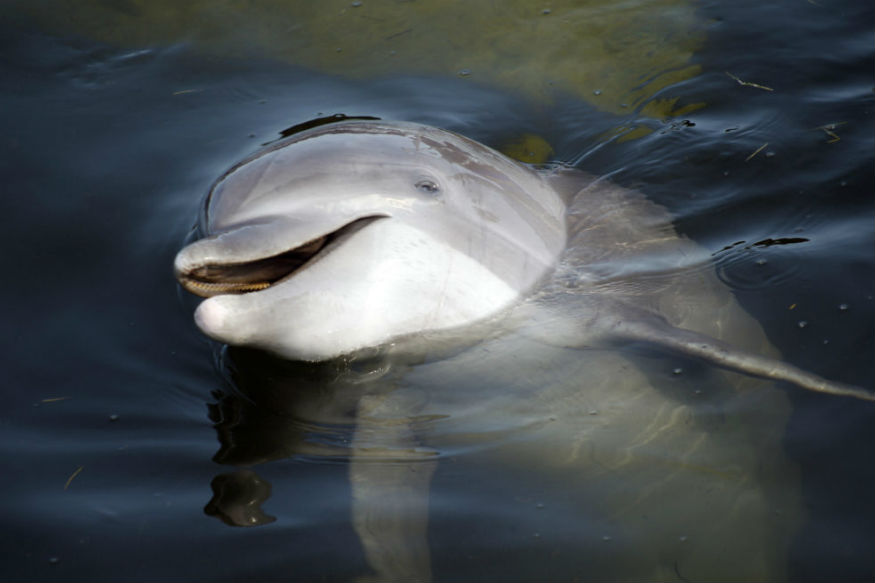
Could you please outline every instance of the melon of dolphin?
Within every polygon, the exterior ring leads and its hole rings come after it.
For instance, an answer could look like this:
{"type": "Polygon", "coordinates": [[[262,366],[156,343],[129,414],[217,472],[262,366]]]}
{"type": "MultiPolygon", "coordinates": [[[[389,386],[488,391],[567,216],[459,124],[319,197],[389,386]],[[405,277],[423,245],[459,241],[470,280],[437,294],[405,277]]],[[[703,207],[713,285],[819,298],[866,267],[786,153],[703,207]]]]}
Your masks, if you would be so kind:
{"type": "Polygon", "coordinates": [[[700,259],[652,254],[660,248],[660,228],[666,228],[666,241],[679,240],[655,205],[582,173],[562,169],[538,170],[522,165],[481,144],[451,132],[415,123],[372,121],[345,121],[312,128],[276,143],[235,165],[217,181],[208,195],[199,224],[204,237],[182,249],[174,260],[177,278],[186,290],[207,298],[195,311],[196,323],[205,334],[224,343],[259,348],[292,360],[324,361],[373,347],[414,343],[463,329],[475,334],[523,326],[552,343],[579,347],[621,341],[641,341],[750,375],[790,382],[806,389],[873,400],[870,392],[824,379],[773,358],[744,351],[705,334],[672,326],[671,315],[655,304],[633,299],[647,294],[628,291],[659,287],[659,272],[702,267],[700,259]],[[646,203],[645,213],[634,211],[646,203]]]}

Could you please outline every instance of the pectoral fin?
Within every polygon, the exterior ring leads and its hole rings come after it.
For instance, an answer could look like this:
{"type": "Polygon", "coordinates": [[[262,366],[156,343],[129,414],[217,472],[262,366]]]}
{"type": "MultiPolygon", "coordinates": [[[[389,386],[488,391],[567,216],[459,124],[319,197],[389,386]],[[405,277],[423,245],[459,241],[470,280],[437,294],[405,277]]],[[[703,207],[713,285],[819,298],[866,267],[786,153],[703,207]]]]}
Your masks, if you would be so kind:
{"type": "Polygon", "coordinates": [[[524,304],[514,316],[525,320],[528,334],[550,344],[579,348],[626,342],[639,342],[701,360],[725,369],[756,377],[787,382],[811,391],[855,398],[875,402],[875,394],[860,387],[828,380],[777,359],[750,352],[704,334],[674,326],[659,314],[622,300],[618,300],[597,294],[576,294],[573,300],[561,299],[541,300],[524,304]],[[574,316],[567,315],[569,305],[573,305],[574,316]]]}
{"type": "Polygon", "coordinates": [[[835,395],[852,397],[869,401],[875,401],[875,394],[859,387],[828,380],[785,362],[741,349],[703,334],[675,327],[657,315],[649,314],[646,319],[623,320],[615,323],[612,336],[618,339],[645,342],[677,353],[696,358],[725,369],[757,377],[787,382],[807,390],[835,395]]]}

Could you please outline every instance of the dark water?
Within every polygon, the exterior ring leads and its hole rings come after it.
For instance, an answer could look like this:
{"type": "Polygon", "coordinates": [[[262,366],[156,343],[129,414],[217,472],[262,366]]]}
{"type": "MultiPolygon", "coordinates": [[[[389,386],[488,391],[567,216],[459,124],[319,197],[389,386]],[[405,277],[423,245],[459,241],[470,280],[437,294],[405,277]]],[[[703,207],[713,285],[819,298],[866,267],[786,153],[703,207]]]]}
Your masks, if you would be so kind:
{"type": "MultiPolygon", "coordinates": [[[[2,366],[3,550],[1,577],[11,580],[221,578],[351,579],[369,570],[351,525],[347,464],[313,456],[298,456],[255,431],[247,460],[273,490],[262,510],[278,520],[258,528],[233,528],[204,513],[215,477],[235,470],[211,460],[220,448],[214,421],[253,413],[226,400],[235,380],[191,322],[192,302],[178,291],[169,266],[194,222],[203,193],[224,169],[287,127],[322,114],[341,112],[431,123],[493,145],[526,132],[540,135],[555,148],[555,156],[644,192],[673,211],[678,228],[714,252],[718,273],[789,361],[833,379],[873,388],[873,88],[872,5],[854,0],[832,3],[799,0],[768,3],[706,3],[699,7],[707,39],[695,58],[703,73],[671,87],[672,94],[706,107],[666,121],[638,120],[654,132],[634,140],[603,140],[607,132],[636,120],[599,112],[592,104],[570,95],[545,104],[462,78],[391,76],[354,81],[266,59],[210,57],[189,44],[121,48],[17,19],[0,20],[0,140],[3,299],[6,340],[2,366]],[[725,73],[775,89],[742,86],[725,73]],[[792,238],[808,240],[792,244],[753,243],[792,238]]],[[[787,575],[793,579],[870,580],[875,572],[875,428],[871,403],[790,392],[794,408],[784,438],[785,453],[799,466],[806,517],[791,543],[787,575]]],[[[535,544],[508,546],[509,532],[536,524],[496,501],[544,494],[518,472],[444,464],[436,469],[431,533],[435,579],[586,579],[587,571],[535,544]]],[[[272,418],[268,413],[251,426],[264,428],[272,418]]]]}

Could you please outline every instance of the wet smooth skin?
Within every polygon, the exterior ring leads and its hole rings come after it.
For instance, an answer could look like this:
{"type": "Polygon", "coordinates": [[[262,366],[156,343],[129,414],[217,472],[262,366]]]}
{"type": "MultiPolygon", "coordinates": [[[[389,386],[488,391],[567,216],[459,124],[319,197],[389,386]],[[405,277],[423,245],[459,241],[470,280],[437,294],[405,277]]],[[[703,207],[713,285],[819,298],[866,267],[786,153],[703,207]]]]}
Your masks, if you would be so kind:
{"type": "Polygon", "coordinates": [[[588,346],[609,340],[643,341],[752,375],[788,381],[807,389],[873,400],[869,392],[827,381],[772,358],[732,347],[706,329],[682,329],[675,307],[684,291],[663,292],[666,283],[684,270],[707,270],[708,262],[694,246],[677,237],[665,212],[636,194],[571,170],[536,171],[460,135],[420,124],[376,121],[343,121],[309,129],[277,143],[239,163],[218,180],[208,196],[200,224],[204,237],[181,250],[174,261],[177,277],[186,289],[209,298],[196,309],[195,320],[205,334],[225,343],[262,349],[292,360],[324,361],[376,346],[418,344],[436,334],[469,329],[481,335],[484,321],[493,331],[527,326],[550,342],[571,346],[588,346]]]}
{"type": "Polygon", "coordinates": [[[206,288],[222,290],[270,284],[263,292],[209,297],[197,310],[196,319],[205,333],[224,342],[262,348],[291,359],[324,360],[414,334],[461,327],[498,314],[527,294],[554,266],[565,244],[564,204],[542,176],[481,145],[451,133],[419,125],[376,122],[344,122],[301,133],[237,165],[216,184],[209,197],[201,225],[207,237],[183,249],[176,258],[176,271],[184,287],[201,295],[215,295],[206,288]]]}

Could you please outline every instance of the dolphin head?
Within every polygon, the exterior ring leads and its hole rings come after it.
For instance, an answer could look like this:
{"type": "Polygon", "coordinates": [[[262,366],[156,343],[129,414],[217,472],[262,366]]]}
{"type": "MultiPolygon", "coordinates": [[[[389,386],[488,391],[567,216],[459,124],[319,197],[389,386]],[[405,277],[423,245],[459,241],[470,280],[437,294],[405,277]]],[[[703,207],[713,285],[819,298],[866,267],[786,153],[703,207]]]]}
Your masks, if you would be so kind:
{"type": "Polygon", "coordinates": [[[207,298],[195,311],[195,321],[205,334],[224,343],[260,348],[292,360],[326,360],[407,337],[469,325],[507,309],[552,270],[565,244],[564,204],[550,184],[537,173],[480,144],[450,132],[418,124],[365,121],[348,121],[312,128],[273,145],[234,166],[214,184],[207,197],[199,225],[204,237],[180,250],[175,261],[176,276],[186,290],[207,298]]]}

